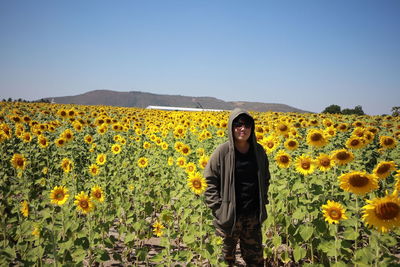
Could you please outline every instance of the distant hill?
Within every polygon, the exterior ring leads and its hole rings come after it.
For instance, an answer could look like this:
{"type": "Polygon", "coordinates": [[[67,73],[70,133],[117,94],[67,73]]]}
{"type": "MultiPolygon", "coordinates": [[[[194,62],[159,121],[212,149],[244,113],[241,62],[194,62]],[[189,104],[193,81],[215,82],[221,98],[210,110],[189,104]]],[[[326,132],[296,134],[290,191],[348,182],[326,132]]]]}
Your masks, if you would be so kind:
{"type": "Polygon", "coordinates": [[[55,102],[53,103],[68,104],[91,105],[98,105],[145,108],[148,106],[167,106],[178,107],[195,108],[214,109],[231,110],[237,107],[243,108],[250,111],[257,111],[264,112],[266,111],[283,112],[309,113],[309,112],[283,104],[267,103],[256,102],[236,101],[228,102],[212,97],[196,97],[176,95],[166,95],[149,93],[137,91],[125,92],[120,92],[109,90],[94,90],[80,95],[59,97],[49,97],[44,99],[55,102]]]}

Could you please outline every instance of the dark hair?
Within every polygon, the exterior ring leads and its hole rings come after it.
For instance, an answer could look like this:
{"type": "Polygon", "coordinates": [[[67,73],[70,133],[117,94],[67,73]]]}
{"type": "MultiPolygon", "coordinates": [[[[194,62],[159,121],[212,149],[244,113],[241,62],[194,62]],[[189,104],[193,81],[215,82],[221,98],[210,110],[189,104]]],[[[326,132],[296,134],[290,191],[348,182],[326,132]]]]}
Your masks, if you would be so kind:
{"type": "Polygon", "coordinates": [[[241,121],[245,123],[245,124],[250,126],[253,127],[254,125],[254,121],[252,117],[244,113],[243,113],[239,115],[232,121],[233,125],[238,122],[241,121]]]}

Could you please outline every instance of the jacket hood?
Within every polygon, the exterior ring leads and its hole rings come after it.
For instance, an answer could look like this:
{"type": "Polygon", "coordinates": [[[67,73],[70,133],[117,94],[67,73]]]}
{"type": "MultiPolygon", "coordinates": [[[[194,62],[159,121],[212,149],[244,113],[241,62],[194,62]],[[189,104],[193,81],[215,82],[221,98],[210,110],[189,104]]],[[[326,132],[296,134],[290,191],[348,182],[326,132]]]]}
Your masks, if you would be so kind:
{"type": "Polygon", "coordinates": [[[251,118],[253,122],[253,126],[251,130],[251,134],[249,138],[249,142],[255,147],[256,143],[255,131],[254,127],[255,128],[254,118],[251,116],[249,112],[243,109],[237,108],[235,108],[235,109],[231,111],[228,122],[228,131],[229,141],[230,147],[234,148],[234,143],[233,128],[232,126],[233,122],[239,115],[244,114],[245,114],[251,118]]]}

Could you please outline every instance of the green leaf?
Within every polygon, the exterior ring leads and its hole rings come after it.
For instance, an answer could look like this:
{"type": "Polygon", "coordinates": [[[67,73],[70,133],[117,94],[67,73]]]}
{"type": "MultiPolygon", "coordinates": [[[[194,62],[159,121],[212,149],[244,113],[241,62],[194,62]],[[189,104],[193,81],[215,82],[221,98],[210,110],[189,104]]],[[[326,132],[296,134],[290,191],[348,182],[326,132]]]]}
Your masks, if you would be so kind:
{"type": "Polygon", "coordinates": [[[359,233],[354,230],[354,229],[350,227],[351,228],[347,228],[343,233],[343,238],[347,240],[356,240],[358,238],[359,234],[359,233]]]}
{"type": "Polygon", "coordinates": [[[124,243],[127,244],[135,239],[135,235],[133,233],[129,233],[125,236],[124,241],[124,243]]]}
{"type": "Polygon", "coordinates": [[[189,244],[193,243],[194,241],[195,243],[195,236],[192,234],[186,234],[188,235],[184,235],[183,238],[183,242],[188,245],[189,244]]]}
{"type": "Polygon", "coordinates": [[[109,254],[108,254],[107,250],[103,249],[99,249],[95,251],[96,257],[97,260],[101,262],[104,262],[110,260],[109,254]]]}
{"type": "Polygon", "coordinates": [[[307,250],[306,249],[301,247],[301,246],[296,245],[293,251],[293,254],[295,262],[297,262],[305,257],[307,253],[307,250]]]}
{"type": "Polygon", "coordinates": [[[312,236],[314,231],[314,227],[312,226],[307,226],[303,225],[301,226],[300,227],[300,235],[304,241],[308,241],[311,237],[312,236]]]}
{"type": "Polygon", "coordinates": [[[274,236],[272,240],[272,244],[276,247],[277,247],[282,244],[282,240],[280,235],[274,235],[274,236]]]}
{"type": "Polygon", "coordinates": [[[305,216],[305,212],[301,209],[299,208],[293,213],[292,217],[293,219],[302,220],[305,216]]]}
{"type": "Polygon", "coordinates": [[[82,262],[85,259],[86,255],[86,250],[81,248],[79,248],[77,249],[71,253],[71,255],[75,262],[78,263],[82,262]]]}
{"type": "Polygon", "coordinates": [[[164,255],[161,253],[163,252],[159,253],[152,257],[151,260],[152,261],[156,263],[162,262],[164,259],[164,255]]]}

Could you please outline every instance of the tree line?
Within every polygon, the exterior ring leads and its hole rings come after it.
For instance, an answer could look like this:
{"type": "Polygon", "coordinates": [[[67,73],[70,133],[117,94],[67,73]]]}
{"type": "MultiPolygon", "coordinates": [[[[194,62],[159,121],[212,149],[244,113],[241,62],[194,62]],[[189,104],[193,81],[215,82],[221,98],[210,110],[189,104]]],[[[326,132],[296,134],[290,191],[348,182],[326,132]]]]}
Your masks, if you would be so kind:
{"type": "MultiPolygon", "coordinates": [[[[352,115],[350,114],[358,115],[365,115],[361,105],[357,105],[354,109],[344,108],[346,109],[340,109],[342,108],[338,105],[332,104],[324,109],[322,112],[323,113],[337,114],[352,115]]],[[[400,116],[400,106],[395,106],[397,107],[392,107],[391,112],[392,110],[392,116],[400,116]]],[[[382,114],[385,115],[387,114],[382,114]]]]}
{"type": "Polygon", "coordinates": [[[50,103],[50,100],[46,99],[42,99],[44,98],[37,100],[33,101],[29,101],[24,99],[18,98],[20,99],[16,99],[8,98],[7,101],[4,97],[2,100],[2,102],[16,102],[33,103],[38,103],[36,102],[43,103],[50,103]]]}

